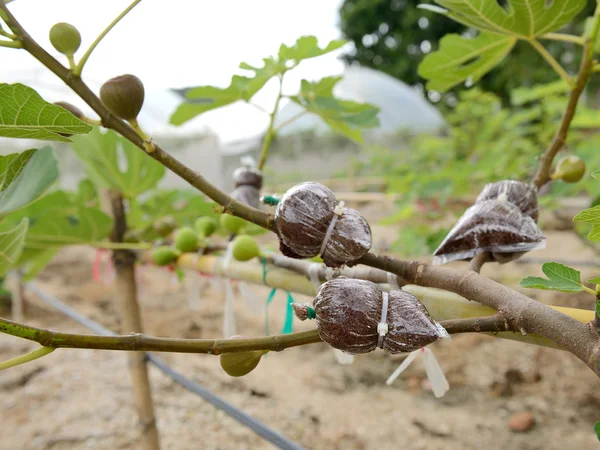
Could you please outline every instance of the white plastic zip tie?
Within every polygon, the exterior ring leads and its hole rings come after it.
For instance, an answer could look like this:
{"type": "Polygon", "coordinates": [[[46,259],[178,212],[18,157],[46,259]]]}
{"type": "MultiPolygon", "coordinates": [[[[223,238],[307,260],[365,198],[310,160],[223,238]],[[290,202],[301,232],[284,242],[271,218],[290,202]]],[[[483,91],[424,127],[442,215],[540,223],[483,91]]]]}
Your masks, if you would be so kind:
{"type": "Polygon", "coordinates": [[[233,253],[233,241],[230,241],[227,245],[226,252],[224,257],[223,270],[226,271],[229,267],[233,258],[232,251],[233,253]]]}
{"type": "Polygon", "coordinates": [[[412,362],[421,354],[423,355],[424,364],[427,377],[431,384],[433,393],[436,398],[442,398],[449,389],[449,384],[440,365],[439,364],[432,351],[428,348],[424,347],[409,354],[408,356],[392,374],[385,383],[390,386],[397,377],[409,367],[412,362]]]}
{"type": "Polygon", "coordinates": [[[390,285],[392,290],[400,290],[400,287],[398,283],[397,276],[391,273],[392,272],[387,272],[387,280],[389,285],[390,285]]]}
{"type": "Polygon", "coordinates": [[[236,335],[236,325],[234,307],[234,295],[233,290],[231,284],[229,280],[225,280],[225,303],[224,308],[223,331],[224,337],[227,338],[236,335]]]}
{"type": "Polygon", "coordinates": [[[389,294],[384,291],[382,295],[382,312],[380,322],[377,327],[377,331],[379,335],[378,340],[377,346],[383,349],[383,338],[387,335],[389,328],[387,322],[387,317],[389,298],[389,294]]]}
{"type": "Polygon", "coordinates": [[[336,223],[338,219],[343,213],[345,208],[344,209],[345,202],[341,201],[337,205],[334,210],[334,215],[330,223],[322,243],[319,255],[322,257],[330,238],[336,223]]]}

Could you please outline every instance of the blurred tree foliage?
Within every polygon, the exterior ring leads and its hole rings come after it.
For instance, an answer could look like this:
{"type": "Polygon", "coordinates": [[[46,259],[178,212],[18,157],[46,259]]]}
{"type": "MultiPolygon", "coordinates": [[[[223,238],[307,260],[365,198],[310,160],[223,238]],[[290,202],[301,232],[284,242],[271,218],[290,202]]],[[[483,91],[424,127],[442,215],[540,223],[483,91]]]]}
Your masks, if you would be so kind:
{"type": "MultiPolygon", "coordinates": [[[[344,56],[346,61],[383,71],[411,85],[415,85],[421,82],[416,69],[426,53],[436,50],[441,37],[449,33],[473,32],[465,27],[443,16],[416,7],[422,3],[435,3],[427,0],[345,0],[340,8],[341,28],[344,36],[355,44],[355,51],[344,56]]],[[[510,91],[514,88],[550,82],[556,80],[557,76],[535,49],[525,42],[519,42],[508,58],[496,69],[485,76],[478,84],[483,90],[495,93],[506,104],[510,97],[510,91]]],[[[574,72],[578,66],[580,53],[575,51],[575,44],[545,40],[543,44],[569,72],[574,72]]],[[[584,18],[592,14],[596,4],[596,0],[588,0],[587,5],[572,25],[564,32],[582,34],[584,18]]]]}

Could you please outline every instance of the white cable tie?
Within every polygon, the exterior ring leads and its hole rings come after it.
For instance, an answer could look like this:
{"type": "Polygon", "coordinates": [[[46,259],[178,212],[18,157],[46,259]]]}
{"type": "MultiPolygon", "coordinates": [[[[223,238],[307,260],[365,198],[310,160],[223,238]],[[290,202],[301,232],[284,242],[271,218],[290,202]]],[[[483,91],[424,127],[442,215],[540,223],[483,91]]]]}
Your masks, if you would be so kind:
{"type": "Polygon", "coordinates": [[[333,231],[336,223],[338,219],[343,213],[345,208],[344,209],[345,202],[341,201],[337,204],[334,210],[334,215],[331,221],[327,230],[320,249],[319,255],[322,257],[330,238],[333,231]]]}
{"type": "Polygon", "coordinates": [[[382,312],[380,322],[377,327],[377,331],[379,336],[377,346],[383,349],[383,339],[388,334],[389,328],[387,322],[387,317],[389,298],[389,294],[385,290],[382,294],[382,312]]]}

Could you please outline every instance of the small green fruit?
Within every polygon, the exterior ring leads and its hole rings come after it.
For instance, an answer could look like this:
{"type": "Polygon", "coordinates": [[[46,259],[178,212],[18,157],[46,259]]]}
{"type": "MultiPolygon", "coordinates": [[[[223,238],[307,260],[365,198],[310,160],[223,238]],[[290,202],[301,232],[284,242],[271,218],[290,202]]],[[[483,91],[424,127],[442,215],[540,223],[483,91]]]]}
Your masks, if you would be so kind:
{"type": "Polygon", "coordinates": [[[586,169],[586,164],[582,159],[574,155],[567,155],[558,162],[554,173],[551,178],[555,179],[558,178],[567,183],[575,183],[581,180],[585,173],[586,169]]]}
{"type": "Polygon", "coordinates": [[[78,108],[70,103],[60,101],[53,103],[58,106],[59,106],[68,111],[76,117],[80,119],[84,119],[84,115],[82,111],[78,108]]]}
{"type": "Polygon", "coordinates": [[[217,220],[212,217],[205,216],[197,219],[195,223],[195,229],[200,235],[204,237],[208,237],[213,234],[216,230],[218,226],[217,220]]]}
{"type": "Polygon", "coordinates": [[[180,254],[178,250],[168,246],[160,246],[155,249],[152,254],[152,259],[154,263],[160,266],[168,265],[176,261],[180,254]]]}
{"type": "Polygon", "coordinates": [[[238,261],[247,261],[252,259],[260,255],[260,249],[255,240],[251,237],[247,235],[239,235],[233,240],[232,247],[232,257],[238,261]]]}
{"type": "Polygon", "coordinates": [[[81,36],[76,27],[67,23],[57,23],[50,29],[49,38],[51,43],[57,51],[67,56],[72,57],[80,47],[81,41],[81,36]]]}
{"type": "Polygon", "coordinates": [[[153,227],[154,231],[161,237],[165,237],[174,231],[177,226],[177,224],[174,218],[170,216],[166,216],[154,222],[153,227]]]}
{"type": "Polygon", "coordinates": [[[143,105],[145,94],[144,87],[140,79],[133,75],[128,74],[113,78],[104,83],[100,90],[100,97],[104,105],[119,118],[129,121],[135,121],[143,105]]]}
{"type": "Polygon", "coordinates": [[[195,230],[190,227],[184,227],[176,231],[175,236],[174,242],[177,249],[184,253],[195,252],[199,249],[200,245],[200,240],[198,235],[195,230]]]}
{"type": "Polygon", "coordinates": [[[237,234],[245,224],[244,219],[228,214],[222,214],[220,217],[220,224],[222,228],[229,232],[233,234],[237,234]]]}
{"type": "Polygon", "coordinates": [[[249,352],[240,352],[222,353],[220,356],[220,364],[224,371],[229,375],[233,377],[239,377],[247,375],[257,367],[262,357],[267,351],[251,351],[249,352]]]}

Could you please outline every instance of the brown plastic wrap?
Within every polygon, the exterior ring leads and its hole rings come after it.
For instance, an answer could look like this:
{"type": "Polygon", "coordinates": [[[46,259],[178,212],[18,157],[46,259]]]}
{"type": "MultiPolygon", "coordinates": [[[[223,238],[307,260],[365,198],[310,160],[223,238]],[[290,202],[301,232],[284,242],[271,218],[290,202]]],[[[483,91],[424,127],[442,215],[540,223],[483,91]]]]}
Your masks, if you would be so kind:
{"type": "Polygon", "coordinates": [[[480,252],[486,251],[490,252],[493,260],[503,263],[516,259],[526,252],[538,248],[542,248],[545,244],[545,237],[532,218],[528,215],[523,214],[517,206],[507,201],[497,200],[487,200],[476,203],[466,211],[434,253],[434,262],[443,264],[450,261],[470,259],[480,252]]]}
{"type": "Polygon", "coordinates": [[[335,220],[329,236],[326,240],[328,230],[334,219],[337,202],[332,191],[325,186],[314,182],[306,182],[297,185],[286,192],[277,206],[275,217],[280,243],[280,249],[284,255],[297,259],[310,258],[321,254],[325,264],[330,267],[339,267],[360,258],[370,250],[372,240],[370,227],[365,219],[355,210],[345,207],[335,220]]]}
{"type": "MultiPolygon", "coordinates": [[[[382,318],[383,292],[378,285],[369,281],[347,278],[337,278],[323,284],[312,303],[320,336],[324,341],[333,347],[350,354],[358,354],[371,352],[377,348],[379,339],[378,326],[382,318]]],[[[382,340],[382,349],[391,354],[414,351],[427,345],[446,335],[445,330],[431,318],[423,304],[412,294],[399,290],[389,292],[386,323],[388,330],[382,340]]],[[[309,304],[294,304],[295,315],[301,320],[308,318],[309,304]]]]}
{"type": "Polygon", "coordinates": [[[504,180],[498,182],[487,184],[477,198],[476,204],[488,200],[492,200],[505,199],[509,202],[517,206],[522,212],[530,217],[537,222],[539,213],[537,197],[537,190],[534,185],[513,180],[504,180]]]}
{"type": "Polygon", "coordinates": [[[235,188],[231,195],[235,199],[254,208],[258,208],[260,201],[260,192],[263,182],[263,176],[261,171],[255,168],[247,167],[240,167],[234,172],[233,177],[235,185],[235,188]]]}

